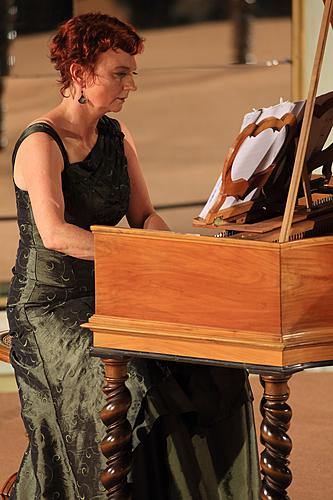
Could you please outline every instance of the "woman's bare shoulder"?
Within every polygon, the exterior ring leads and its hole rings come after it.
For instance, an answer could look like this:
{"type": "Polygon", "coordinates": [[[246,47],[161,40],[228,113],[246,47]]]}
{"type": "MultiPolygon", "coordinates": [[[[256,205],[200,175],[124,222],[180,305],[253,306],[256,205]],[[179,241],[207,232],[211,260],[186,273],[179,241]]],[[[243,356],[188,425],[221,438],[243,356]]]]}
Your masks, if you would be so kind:
{"type": "Polygon", "coordinates": [[[58,132],[58,131],[61,127],[61,121],[59,117],[53,113],[49,112],[34,119],[28,124],[28,128],[29,127],[36,124],[44,124],[48,125],[58,132]]]}
{"type": "Polygon", "coordinates": [[[48,133],[48,131],[42,128],[34,128],[33,125],[40,124],[44,124],[48,125],[56,132],[57,132],[51,121],[46,120],[44,116],[42,116],[37,119],[29,123],[22,135],[18,145],[19,146],[16,150],[16,158],[15,165],[20,164],[23,160],[24,164],[27,157],[34,158],[34,162],[36,163],[40,160],[44,162],[47,160],[56,161],[61,161],[61,152],[53,134],[48,133]]]}

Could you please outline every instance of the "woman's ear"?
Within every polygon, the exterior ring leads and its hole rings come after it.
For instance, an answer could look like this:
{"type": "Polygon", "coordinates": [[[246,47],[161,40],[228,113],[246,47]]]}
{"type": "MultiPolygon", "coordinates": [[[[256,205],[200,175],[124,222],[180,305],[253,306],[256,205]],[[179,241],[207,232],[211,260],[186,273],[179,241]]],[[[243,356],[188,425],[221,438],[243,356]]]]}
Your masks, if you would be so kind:
{"type": "Polygon", "coordinates": [[[77,63],[72,63],[70,66],[70,73],[73,83],[77,84],[80,88],[85,88],[86,84],[84,76],[84,72],[82,66],[77,63]]]}

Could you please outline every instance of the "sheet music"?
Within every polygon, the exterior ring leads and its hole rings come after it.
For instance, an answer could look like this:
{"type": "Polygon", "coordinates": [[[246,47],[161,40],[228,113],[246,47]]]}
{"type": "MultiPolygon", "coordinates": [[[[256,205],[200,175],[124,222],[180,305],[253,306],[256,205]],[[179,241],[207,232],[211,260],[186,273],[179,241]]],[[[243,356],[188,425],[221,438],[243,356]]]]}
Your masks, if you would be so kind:
{"type": "MultiPolygon", "coordinates": [[[[286,127],[277,132],[272,129],[265,130],[256,137],[247,137],[241,145],[233,162],[231,173],[232,180],[243,179],[247,180],[254,174],[265,171],[274,161],[282,147],[286,138],[286,127]]],[[[282,118],[287,113],[292,112],[297,118],[302,111],[304,106],[304,101],[291,102],[287,101],[283,101],[276,105],[258,110],[254,110],[244,116],[241,128],[241,131],[251,123],[259,123],[263,120],[270,117],[282,118]]],[[[217,200],[222,188],[222,173],[221,173],[205,205],[199,215],[200,218],[205,219],[217,200]]],[[[245,199],[241,200],[231,196],[226,198],[220,209],[224,209],[254,199],[258,189],[254,189],[245,199]]]]}
{"type": "Polygon", "coordinates": [[[258,123],[262,120],[266,118],[271,117],[282,118],[284,114],[288,113],[293,111],[295,107],[298,102],[302,102],[304,101],[299,101],[295,103],[287,101],[284,101],[272,106],[266,108],[262,108],[259,110],[254,110],[248,113],[244,116],[243,121],[241,128],[241,131],[248,125],[251,123],[258,123]]]}
{"type": "Polygon", "coordinates": [[[263,171],[271,165],[284,143],[286,136],[286,131],[285,128],[280,131],[274,131],[271,129],[264,130],[258,137],[247,137],[240,147],[232,166],[231,177],[233,181],[235,181],[242,178],[247,180],[255,173],[263,171]]]}

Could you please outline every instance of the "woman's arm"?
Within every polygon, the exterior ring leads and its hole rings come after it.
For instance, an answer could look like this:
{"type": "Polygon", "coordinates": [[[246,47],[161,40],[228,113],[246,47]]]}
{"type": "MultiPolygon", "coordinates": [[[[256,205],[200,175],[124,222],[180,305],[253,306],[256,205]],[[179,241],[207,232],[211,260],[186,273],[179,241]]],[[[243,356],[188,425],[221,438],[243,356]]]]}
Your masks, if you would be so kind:
{"type": "Polygon", "coordinates": [[[161,217],[157,214],[152,205],[144,178],[140,167],[134,142],[130,133],[125,125],[121,123],[121,128],[125,136],[124,143],[125,154],[127,158],[131,189],[131,193],[129,207],[127,215],[127,219],[130,226],[136,228],[140,228],[160,230],[169,230],[168,226],[161,217]]]}
{"type": "Polygon", "coordinates": [[[28,191],[36,224],[43,243],[46,248],[54,250],[82,259],[93,260],[93,236],[91,232],[68,223],[64,219],[64,202],[62,190],[61,175],[63,168],[63,159],[58,146],[48,134],[36,132],[27,137],[22,143],[17,154],[14,170],[14,180],[19,188],[28,191]]]}

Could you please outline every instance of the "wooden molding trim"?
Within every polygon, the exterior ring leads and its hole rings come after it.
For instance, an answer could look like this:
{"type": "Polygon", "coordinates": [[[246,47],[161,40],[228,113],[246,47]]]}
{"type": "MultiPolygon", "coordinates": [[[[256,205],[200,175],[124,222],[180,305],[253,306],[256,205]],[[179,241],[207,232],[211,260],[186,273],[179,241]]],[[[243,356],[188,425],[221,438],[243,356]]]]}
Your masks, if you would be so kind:
{"type": "Polygon", "coordinates": [[[222,330],[193,328],[186,325],[178,325],[147,321],[135,321],[128,319],[94,315],[83,327],[91,329],[94,334],[94,347],[134,351],[140,346],[140,352],[174,355],[200,359],[221,360],[252,364],[259,364],[277,366],[286,366],[301,363],[318,362],[333,358],[333,337],[332,330],[328,328],[320,331],[287,335],[279,341],[264,339],[262,333],[253,336],[253,332],[227,332],[222,330]]]}

